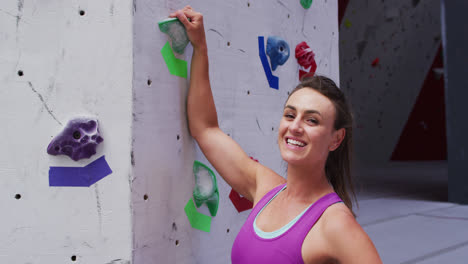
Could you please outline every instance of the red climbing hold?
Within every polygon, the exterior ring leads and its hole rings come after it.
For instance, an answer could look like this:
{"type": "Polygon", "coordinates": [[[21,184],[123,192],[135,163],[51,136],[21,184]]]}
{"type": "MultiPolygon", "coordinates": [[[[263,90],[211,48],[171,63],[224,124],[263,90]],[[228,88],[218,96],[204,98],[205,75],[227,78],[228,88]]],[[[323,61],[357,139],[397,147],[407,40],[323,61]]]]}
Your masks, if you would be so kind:
{"type": "Polygon", "coordinates": [[[229,195],[229,197],[234,206],[237,210],[239,213],[250,209],[253,207],[253,203],[244,197],[240,196],[236,191],[232,189],[229,195]]]}
{"type": "Polygon", "coordinates": [[[297,60],[299,65],[301,66],[299,70],[299,80],[301,81],[303,78],[315,76],[314,75],[317,68],[317,65],[314,59],[315,55],[312,50],[307,44],[306,42],[300,42],[296,47],[295,52],[295,56],[297,60]]]}
{"type": "MultiPolygon", "coordinates": [[[[253,208],[253,203],[249,200],[244,197],[243,197],[238,193],[235,190],[231,189],[231,191],[229,195],[229,197],[234,206],[237,210],[239,213],[250,209],[253,208]]],[[[249,157],[253,160],[257,162],[258,162],[258,160],[252,157],[249,157]]]]}
{"type": "Polygon", "coordinates": [[[376,67],[379,63],[379,58],[375,58],[373,62],[370,64],[374,67],[376,67]]]}

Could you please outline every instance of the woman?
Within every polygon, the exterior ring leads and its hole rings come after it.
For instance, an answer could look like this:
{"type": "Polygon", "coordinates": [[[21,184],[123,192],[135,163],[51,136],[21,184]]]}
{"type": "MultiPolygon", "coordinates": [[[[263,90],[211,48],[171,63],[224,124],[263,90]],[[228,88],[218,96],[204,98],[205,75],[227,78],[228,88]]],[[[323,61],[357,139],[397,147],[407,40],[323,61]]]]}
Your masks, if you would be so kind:
{"type": "Polygon", "coordinates": [[[349,148],[351,144],[351,131],[352,120],[344,97],[341,92],[329,78],[315,77],[299,85],[290,95],[284,107],[284,114],[279,126],[278,143],[282,158],[288,163],[287,180],[270,169],[250,159],[235,141],[220,130],[209,81],[207,48],[202,15],[194,11],[189,5],[169,16],[179,18],[184,25],[193,47],[190,86],[188,97],[187,108],[190,131],[206,157],[228,184],[239,193],[254,203],[254,208],[235,240],[231,255],[232,263],[360,263],[382,263],[372,242],[357,222],[352,211],[352,203],[345,184],[349,183],[349,148]]]}

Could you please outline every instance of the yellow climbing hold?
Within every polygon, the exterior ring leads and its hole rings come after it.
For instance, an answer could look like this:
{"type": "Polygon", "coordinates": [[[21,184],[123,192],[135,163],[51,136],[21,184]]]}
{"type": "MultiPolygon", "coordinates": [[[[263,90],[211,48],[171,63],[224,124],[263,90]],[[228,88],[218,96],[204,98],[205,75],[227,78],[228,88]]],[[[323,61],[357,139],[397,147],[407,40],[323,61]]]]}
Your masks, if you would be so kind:
{"type": "Polygon", "coordinates": [[[347,18],[344,23],[344,24],[346,28],[350,28],[352,25],[352,24],[347,18]]]}

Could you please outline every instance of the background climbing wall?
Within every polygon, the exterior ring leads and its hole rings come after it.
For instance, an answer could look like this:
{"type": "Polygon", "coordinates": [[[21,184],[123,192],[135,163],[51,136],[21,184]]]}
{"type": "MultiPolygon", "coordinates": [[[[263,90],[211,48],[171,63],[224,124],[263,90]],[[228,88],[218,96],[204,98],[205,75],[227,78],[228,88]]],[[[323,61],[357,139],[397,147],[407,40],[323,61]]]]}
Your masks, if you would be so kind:
{"type": "Polygon", "coordinates": [[[61,1],[57,0],[41,1],[20,0],[16,1],[0,1],[0,119],[2,125],[0,140],[0,205],[1,215],[0,238],[0,263],[22,264],[27,263],[131,263],[131,231],[130,186],[131,165],[130,161],[132,94],[132,6],[130,1],[61,1]],[[65,156],[51,156],[46,153],[46,149],[53,136],[60,132],[69,119],[82,115],[96,117],[99,121],[104,142],[97,148],[97,154],[90,158],[76,162],[65,156]],[[64,166],[81,167],[95,160],[104,154],[113,173],[89,187],[49,187],[49,166],[64,166]]]}
{"type": "Polygon", "coordinates": [[[375,166],[392,160],[442,160],[446,158],[445,117],[443,94],[443,81],[440,49],[441,43],[440,10],[440,0],[418,1],[372,1],[360,0],[352,1],[340,0],[341,9],[345,10],[340,26],[340,65],[341,87],[348,94],[353,106],[356,121],[355,142],[356,159],[360,166],[375,166]]]}
{"type": "MultiPolygon", "coordinates": [[[[250,211],[237,212],[228,197],[231,188],[218,176],[220,205],[217,216],[212,219],[209,233],[191,228],[183,207],[191,197],[194,184],[192,165],[195,158],[209,165],[188,133],[186,118],[185,101],[189,80],[169,74],[160,52],[169,38],[158,30],[157,22],[166,18],[169,13],[186,5],[187,1],[151,0],[136,0],[134,4],[134,83],[133,150],[134,177],[132,183],[132,198],[134,238],[134,263],[229,263],[232,244],[240,228],[250,211]]],[[[248,154],[282,175],[286,169],[277,149],[277,129],[282,113],[282,107],[290,91],[298,82],[298,65],[294,55],[294,49],[299,42],[306,41],[316,55],[317,72],[328,76],[339,83],[338,62],[338,9],[336,1],[316,0],[308,10],[304,9],[298,1],[232,1],[189,1],[193,8],[203,13],[209,52],[211,82],[221,128],[238,142],[248,154]],[[291,54],[289,60],[272,73],[279,78],[279,90],[270,88],[259,57],[258,35],[266,38],[272,35],[280,36],[289,43],[291,54]]],[[[190,62],[192,51],[189,45],[184,54],[176,57],[190,62]]],[[[210,215],[204,204],[198,211],[203,214],[210,215]]]]}

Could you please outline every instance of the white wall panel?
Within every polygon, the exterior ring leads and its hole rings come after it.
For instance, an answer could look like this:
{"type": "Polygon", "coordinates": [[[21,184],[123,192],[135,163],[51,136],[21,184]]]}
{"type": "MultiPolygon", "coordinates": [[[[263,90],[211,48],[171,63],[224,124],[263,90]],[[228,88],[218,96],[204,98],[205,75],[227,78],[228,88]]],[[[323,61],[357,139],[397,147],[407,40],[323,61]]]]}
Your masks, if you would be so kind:
{"type": "Polygon", "coordinates": [[[0,234],[0,263],[73,263],[71,257],[76,255],[76,263],[129,263],[131,256],[130,165],[132,93],[132,4],[128,1],[21,1],[2,1],[0,5],[0,120],[2,127],[0,142],[0,208],[2,212],[0,234]],[[93,116],[99,120],[104,141],[98,148],[96,156],[76,162],[64,156],[50,156],[45,152],[52,137],[59,133],[68,120],[80,115],[93,116]],[[113,173],[90,187],[49,187],[49,166],[84,166],[104,154],[113,173]],[[15,199],[15,194],[21,194],[21,199],[15,199]],[[80,9],[86,12],[82,17],[79,13],[80,9]],[[21,69],[23,76],[17,74],[21,69]]]}
{"type": "MultiPolygon", "coordinates": [[[[194,185],[192,165],[195,158],[209,165],[188,133],[185,103],[189,80],[170,75],[161,55],[160,51],[169,38],[157,29],[157,22],[167,17],[169,13],[186,5],[187,1],[159,1],[137,0],[134,21],[134,104],[133,149],[135,165],[132,192],[134,216],[134,263],[229,263],[232,244],[249,211],[238,213],[228,198],[230,187],[217,175],[220,194],[220,206],[217,216],[213,218],[210,233],[192,229],[183,210],[192,193],[194,185]],[[149,200],[142,199],[146,193],[149,200]]],[[[304,10],[299,1],[200,1],[188,2],[194,9],[203,13],[209,56],[211,85],[215,99],[221,128],[238,142],[248,154],[284,176],[286,168],[281,159],[277,145],[277,129],[288,92],[298,84],[298,65],[294,55],[295,46],[302,41],[306,41],[316,54],[317,72],[328,76],[339,83],[338,60],[338,22],[336,1],[314,1],[310,9],[304,10]],[[259,56],[257,36],[264,36],[265,40],[272,35],[280,36],[289,43],[291,54],[289,60],[272,73],[279,78],[279,90],[269,88],[259,56]]],[[[184,55],[177,56],[190,62],[192,51],[190,44],[184,55]]],[[[202,206],[198,211],[209,215],[206,207],[202,206]]]]}

